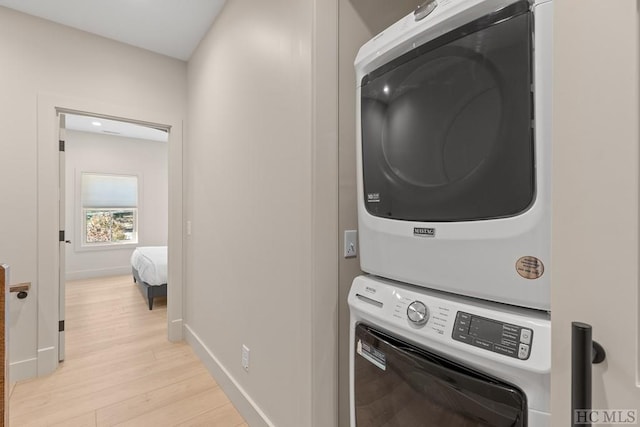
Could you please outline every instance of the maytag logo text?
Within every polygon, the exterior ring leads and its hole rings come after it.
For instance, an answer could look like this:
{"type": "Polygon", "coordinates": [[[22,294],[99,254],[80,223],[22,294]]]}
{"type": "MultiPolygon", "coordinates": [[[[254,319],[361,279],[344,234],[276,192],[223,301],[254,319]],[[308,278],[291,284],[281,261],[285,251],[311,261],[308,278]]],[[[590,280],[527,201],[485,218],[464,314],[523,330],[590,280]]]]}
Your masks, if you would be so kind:
{"type": "Polygon", "coordinates": [[[435,237],[436,233],[436,229],[434,228],[430,228],[414,227],[414,229],[413,233],[415,236],[426,237],[435,237]]]}

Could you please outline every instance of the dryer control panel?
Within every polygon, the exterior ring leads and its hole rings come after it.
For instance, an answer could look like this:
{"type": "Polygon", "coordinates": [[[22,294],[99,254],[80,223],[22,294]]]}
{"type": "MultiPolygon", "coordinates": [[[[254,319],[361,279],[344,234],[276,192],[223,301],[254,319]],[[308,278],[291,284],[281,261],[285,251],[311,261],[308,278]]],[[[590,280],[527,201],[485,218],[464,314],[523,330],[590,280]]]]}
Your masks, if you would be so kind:
{"type": "Polygon", "coordinates": [[[512,324],[502,322],[460,311],[457,312],[452,335],[454,340],[497,353],[523,360],[528,359],[531,352],[531,348],[533,341],[533,330],[512,324]]]}

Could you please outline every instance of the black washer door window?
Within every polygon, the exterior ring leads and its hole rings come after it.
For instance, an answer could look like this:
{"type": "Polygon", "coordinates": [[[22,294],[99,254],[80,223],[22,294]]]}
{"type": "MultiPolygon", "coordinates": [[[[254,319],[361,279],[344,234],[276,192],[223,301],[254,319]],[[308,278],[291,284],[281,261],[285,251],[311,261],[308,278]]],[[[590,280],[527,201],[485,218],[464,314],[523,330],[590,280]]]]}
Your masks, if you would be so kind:
{"type": "Polygon", "coordinates": [[[355,387],[355,410],[357,427],[397,427],[418,426],[441,427],[527,427],[527,407],[525,394],[515,387],[398,340],[363,324],[357,324],[356,329],[356,352],[360,347],[360,354],[356,354],[354,363],[355,387]]]}
{"type": "Polygon", "coordinates": [[[372,215],[387,218],[421,221],[453,221],[489,219],[516,215],[530,207],[534,196],[534,164],[532,118],[531,67],[531,18],[527,2],[519,2],[492,15],[483,18],[419,47],[364,77],[361,98],[364,198],[367,209],[372,215]]]}

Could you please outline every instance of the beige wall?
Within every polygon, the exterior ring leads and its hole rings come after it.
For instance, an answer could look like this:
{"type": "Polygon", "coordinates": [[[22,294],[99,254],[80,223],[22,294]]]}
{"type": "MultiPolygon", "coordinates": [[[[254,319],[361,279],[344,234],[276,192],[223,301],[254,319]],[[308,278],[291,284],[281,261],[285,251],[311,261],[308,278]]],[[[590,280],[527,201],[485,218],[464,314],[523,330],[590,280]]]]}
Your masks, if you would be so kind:
{"type": "MultiPolygon", "coordinates": [[[[356,178],[356,149],[355,134],[356,128],[355,115],[356,101],[355,96],[356,82],[353,64],[359,48],[368,40],[402,17],[412,11],[416,1],[404,0],[391,2],[380,0],[339,0],[339,145],[339,223],[341,249],[345,230],[357,229],[356,178]]],[[[339,408],[339,426],[349,426],[349,313],[347,303],[347,297],[353,278],[361,273],[358,258],[344,259],[340,248],[339,277],[339,408]]]]}
{"type": "Polygon", "coordinates": [[[639,383],[640,361],[638,344],[640,333],[638,310],[640,303],[639,280],[639,165],[638,124],[640,115],[639,98],[639,28],[638,1],[624,0],[604,3],[596,0],[565,0],[554,2],[554,18],[553,209],[553,278],[551,298],[552,322],[552,348],[551,407],[553,426],[565,426],[571,424],[571,321],[578,321],[593,325],[593,339],[603,346],[607,354],[605,362],[592,366],[593,409],[640,409],[640,392],[639,383]]]}
{"type": "Polygon", "coordinates": [[[20,375],[34,374],[38,347],[36,334],[38,319],[56,319],[49,322],[53,331],[57,322],[57,311],[50,297],[37,306],[39,294],[51,295],[54,277],[38,277],[37,182],[38,172],[37,119],[37,101],[41,94],[55,94],[115,106],[123,106],[139,112],[164,112],[183,118],[186,104],[186,63],[29,16],[0,7],[0,94],[0,128],[2,132],[2,166],[0,170],[0,209],[2,220],[0,227],[0,259],[11,265],[13,282],[32,282],[34,288],[26,300],[10,299],[10,308],[12,373],[18,368],[20,375]]]}
{"type": "Polygon", "coordinates": [[[186,219],[192,223],[192,234],[186,242],[187,287],[185,296],[187,337],[252,426],[270,424],[286,427],[335,425],[337,260],[335,255],[337,216],[336,68],[325,61],[335,62],[336,18],[335,4],[319,1],[280,0],[268,2],[237,0],[229,1],[190,61],[188,69],[188,149],[186,155],[188,190],[186,219]],[[250,367],[247,373],[241,366],[241,348],[243,344],[250,348],[250,367]]]}

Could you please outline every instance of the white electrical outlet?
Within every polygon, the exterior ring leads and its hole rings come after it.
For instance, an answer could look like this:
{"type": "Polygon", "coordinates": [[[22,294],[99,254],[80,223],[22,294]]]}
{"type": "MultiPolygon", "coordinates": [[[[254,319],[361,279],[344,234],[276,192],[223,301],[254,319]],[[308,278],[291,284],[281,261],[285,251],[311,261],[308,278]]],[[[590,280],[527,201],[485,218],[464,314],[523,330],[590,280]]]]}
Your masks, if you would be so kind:
{"type": "Polygon", "coordinates": [[[243,369],[248,372],[249,370],[249,355],[250,351],[248,347],[247,346],[243,344],[242,347],[242,354],[241,361],[243,369]]]}
{"type": "Polygon", "coordinates": [[[344,257],[346,258],[357,257],[357,230],[345,230],[344,235],[344,257]]]}

